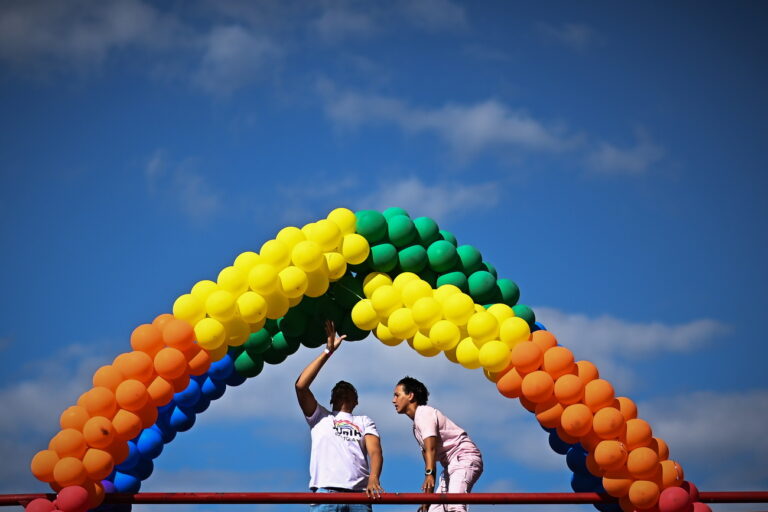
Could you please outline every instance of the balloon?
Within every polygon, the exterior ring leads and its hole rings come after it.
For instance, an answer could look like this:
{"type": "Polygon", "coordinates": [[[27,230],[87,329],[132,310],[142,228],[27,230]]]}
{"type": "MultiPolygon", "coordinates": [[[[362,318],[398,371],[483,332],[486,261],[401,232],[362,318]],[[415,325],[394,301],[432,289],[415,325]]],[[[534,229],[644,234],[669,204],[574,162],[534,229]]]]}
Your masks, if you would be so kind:
{"type": "Polygon", "coordinates": [[[453,271],[440,275],[437,279],[437,285],[438,287],[446,284],[450,284],[455,286],[465,293],[469,291],[468,281],[466,276],[463,272],[459,271],[453,271]]]}
{"type": "Polygon", "coordinates": [[[626,421],[626,438],[625,443],[627,450],[633,450],[636,448],[650,445],[652,438],[652,430],[649,424],[644,420],[637,418],[626,421]]]}
{"type": "Polygon", "coordinates": [[[458,343],[456,350],[456,358],[462,366],[468,369],[475,369],[480,367],[479,356],[479,349],[475,344],[471,337],[466,337],[458,343]]]}
{"type": "Polygon", "coordinates": [[[553,395],[554,382],[551,376],[547,373],[543,371],[533,371],[523,377],[521,390],[524,397],[535,403],[540,403],[549,399],[553,395]]]}
{"type": "Polygon", "coordinates": [[[88,420],[83,427],[83,437],[88,446],[95,448],[106,448],[113,442],[115,435],[114,429],[110,420],[101,416],[96,416],[88,420]]]}
{"type": "Polygon", "coordinates": [[[617,397],[616,399],[618,402],[618,407],[621,412],[626,421],[633,419],[637,417],[637,407],[635,403],[630,399],[626,397],[617,397]]]}
{"type": "MultiPolygon", "coordinates": [[[[201,385],[201,394],[210,400],[215,400],[223,396],[226,389],[226,379],[222,380],[213,380],[209,375],[201,385]]],[[[232,366],[233,372],[235,368],[232,366]]],[[[232,374],[230,373],[227,378],[232,374]]]]}
{"type": "Polygon", "coordinates": [[[531,325],[535,325],[535,315],[533,311],[529,306],[525,305],[518,304],[513,306],[513,310],[517,316],[522,318],[531,325]]]}
{"type": "Polygon", "coordinates": [[[673,487],[678,487],[682,485],[684,481],[684,473],[682,467],[676,462],[672,460],[662,460],[660,464],[662,471],[662,484],[664,488],[673,487]]]}
{"type": "Polygon", "coordinates": [[[267,309],[267,303],[263,296],[253,291],[246,291],[236,299],[236,311],[243,320],[251,324],[259,322],[266,317],[267,309]]]}
{"type": "MultiPolygon", "coordinates": [[[[387,323],[389,329],[393,336],[405,339],[414,336],[418,328],[414,320],[412,311],[408,308],[399,308],[390,314],[387,323]]],[[[458,335],[458,328],[457,330],[457,337],[458,335]]]]}
{"type": "Polygon", "coordinates": [[[520,291],[516,283],[508,279],[497,279],[496,284],[500,291],[501,297],[501,301],[505,304],[511,307],[514,307],[519,299],[520,291]]]}
{"type": "Polygon", "coordinates": [[[575,473],[583,473],[587,474],[589,473],[586,465],[587,453],[580,445],[573,445],[568,451],[566,455],[566,464],[571,471],[575,473]]]}
{"type": "Polygon", "coordinates": [[[146,352],[151,357],[164,346],[162,338],[162,332],[157,326],[150,324],[143,324],[135,328],[131,334],[130,343],[133,350],[146,352]]]}
{"type": "Polygon", "coordinates": [[[381,319],[387,318],[396,310],[402,307],[401,296],[393,286],[381,286],[375,290],[371,296],[372,305],[381,319]]]}
{"type": "MultiPolygon", "coordinates": [[[[149,383],[155,375],[152,358],[147,353],[139,351],[134,351],[118,355],[114,360],[112,365],[123,375],[125,379],[134,379],[144,383],[149,383]]],[[[169,320],[165,326],[169,326],[176,320],[169,320]]]]}
{"type": "Polygon", "coordinates": [[[221,322],[225,322],[234,318],[237,312],[236,303],[236,296],[229,291],[221,289],[210,294],[205,303],[205,309],[210,317],[221,322]]]}
{"type": "Polygon", "coordinates": [[[49,443],[48,449],[55,451],[60,458],[69,457],[81,458],[85,453],[87,449],[87,445],[84,436],[80,431],[70,428],[62,430],[53,437],[49,443]]]}
{"type": "Polygon", "coordinates": [[[146,388],[140,381],[133,379],[127,379],[119,385],[115,393],[116,399],[119,406],[123,409],[135,412],[143,408],[148,402],[150,398],[146,388]]]}
{"type": "Polygon", "coordinates": [[[413,280],[412,280],[403,285],[400,290],[402,300],[406,307],[413,308],[414,305],[419,299],[427,297],[432,298],[433,294],[433,290],[428,283],[418,278],[413,280]]]}
{"type": "Polygon", "coordinates": [[[550,332],[546,330],[536,330],[531,333],[531,341],[536,344],[545,352],[549,349],[558,345],[557,340],[554,335],[550,332]]]}
{"type": "MultiPolygon", "coordinates": [[[[445,298],[443,302],[443,311],[447,320],[458,326],[466,325],[474,315],[474,303],[472,299],[469,295],[462,293],[455,293],[445,298]]],[[[492,331],[492,327],[485,326],[492,331]]],[[[487,318],[485,322],[490,322],[487,318]]],[[[477,326],[478,329],[483,326],[477,326]]]]}
{"type": "Polygon", "coordinates": [[[356,218],[355,214],[350,210],[346,208],[337,208],[328,213],[327,219],[336,224],[340,231],[343,235],[354,233],[355,230],[356,218]]]}
{"type": "Polygon", "coordinates": [[[60,459],[56,464],[53,471],[53,478],[56,483],[63,487],[81,485],[87,480],[88,476],[82,461],[78,458],[68,456],[60,459]]]}
{"type": "MultiPolygon", "coordinates": [[[[501,340],[507,344],[510,348],[514,348],[519,343],[528,339],[530,335],[530,328],[527,322],[519,317],[511,316],[499,321],[500,321],[499,336],[501,340]]],[[[491,309],[497,306],[504,306],[502,303],[491,307],[488,311],[492,314],[491,309]]],[[[499,319],[500,315],[494,315],[499,319]]]]}
{"type": "MultiPolygon", "coordinates": [[[[259,252],[262,262],[273,266],[278,271],[286,267],[290,262],[291,255],[288,247],[285,243],[278,240],[269,240],[263,244],[259,252]]],[[[250,284],[250,274],[249,277],[249,285],[250,284]]]]}
{"type": "Polygon", "coordinates": [[[576,362],[577,368],[577,374],[582,381],[584,385],[592,381],[599,378],[599,373],[595,365],[589,361],[584,360],[576,362]]]}
{"type": "Polygon", "coordinates": [[[147,388],[147,392],[149,396],[153,406],[158,407],[167,404],[172,398],[174,393],[174,389],[171,381],[159,376],[157,376],[147,388]]]}
{"type": "Polygon", "coordinates": [[[619,471],[608,471],[603,477],[602,484],[607,494],[617,498],[620,498],[627,495],[630,487],[634,480],[626,471],[621,470],[619,471]]]}
{"type": "Polygon", "coordinates": [[[383,286],[392,285],[392,279],[387,274],[379,272],[373,272],[365,276],[363,283],[363,290],[365,297],[370,298],[377,289],[383,286]]]}
{"type": "Polygon", "coordinates": [[[569,349],[559,346],[548,348],[544,353],[542,368],[555,379],[566,374],[576,372],[576,368],[574,361],[573,353],[569,349]]]}
{"type": "Polygon", "coordinates": [[[152,325],[153,325],[162,331],[165,324],[166,323],[174,318],[172,314],[164,313],[159,315],[152,321],[152,325]]]}
{"type": "Polygon", "coordinates": [[[627,451],[625,447],[621,442],[614,440],[602,440],[596,447],[594,451],[595,459],[599,466],[605,471],[617,471],[624,467],[627,459],[627,451]]]}
{"type": "MultiPolygon", "coordinates": [[[[252,251],[245,251],[237,256],[233,262],[233,266],[243,271],[247,274],[250,270],[252,268],[261,261],[261,257],[256,253],[252,251]]],[[[198,282],[192,289],[192,294],[195,295],[200,295],[200,299],[204,302],[207,295],[211,291],[216,288],[217,285],[211,281],[207,280],[198,282]],[[197,294],[195,292],[199,284],[200,286],[197,294]]]]}
{"type": "Polygon", "coordinates": [[[412,272],[407,271],[403,271],[398,274],[393,280],[392,285],[401,295],[405,287],[410,283],[416,281],[421,281],[418,275],[412,272]]]}
{"type": "Polygon", "coordinates": [[[444,240],[439,240],[432,243],[427,250],[427,255],[430,268],[436,272],[445,272],[451,269],[458,262],[458,254],[455,246],[449,242],[444,240]]]}
{"type": "MultiPolygon", "coordinates": [[[[547,400],[539,403],[538,402],[534,411],[537,419],[542,427],[549,428],[554,428],[560,424],[561,416],[564,409],[565,408],[552,397],[547,400]]],[[[532,374],[528,374],[527,378],[532,374]]]]}
{"type": "Polygon", "coordinates": [[[255,292],[263,296],[272,294],[277,291],[279,284],[278,275],[278,271],[276,267],[270,264],[265,263],[261,263],[256,265],[249,271],[248,278],[249,287],[255,292]]]}
{"type": "Polygon", "coordinates": [[[399,261],[397,249],[392,244],[386,243],[381,243],[371,247],[370,262],[372,268],[377,271],[384,272],[389,272],[395,269],[399,261]]]}
{"type": "Polygon", "coordinates": [[[123,409],[119,409],[112,420],[116,439],[123,441],[132,439],[138,435],[142,429],[143,425],[140,416],[133,412],[123,409]]]}
{"type": "Polygon", "coordinates": [[[492,304],[487,310],[487,311],[492,314],[496,317],[499,323],[500,328],[504,321],[510,318],[514,317],[514,312],[512,308],[502,303],[492,304]]]}
{"type": "Polygon", "coordinates": [[[418,331],[417,331],[413,338],[412,347],[421,355],[427,357],[432,357],[440,353],[440,349],[434,345],[431,339],[427,336],[418,331]]]}
{"type": "Polygon", "coordinates": [[[669,456],[669,449],[667,443],[663,439],[652,437],[652,440],[649,446],[657,453],[660,461],[667,460],[669,456]]]}
{"type": "Polygon", "coordinates": [[[579,438],[574,436],[569,435],[562,426],[562,414],[561,416],[561,425],[556,426],[556,431],[559,438],[565,442],[571,444],[575,444],[579,443],[579,438]]]}
{"type": "Polygon", "coordinates": [[[660,512],[692,512],[693,506],[690,496],[685,490],[679,487],[670,487],[664,489],[660,494],[658,505],[660,512]]]}
{"type": "MultiPolygon", "coordinates": [[[[469,276],[474,273],[481,270],[482,266],[482,256],[479,250],[477,250],[474,246],[468,245],[461,245],[456,248],[458,256],[458,268],[465,274],[469,276]]],[[[494,285],[495,283],[495,277],[494,279],[494,285]]]]}
{"type": "Polygon", "coordinates": [[[243,269],[233,266],[229,266],[221,270],[217,279],[217,283],[220,289],[228,291],[237,297],[248,289],[248,273],[243,269]]]}
{"type": "Polygon", "coordinates": [[[587,406],[583,404],[577,403],[572,405],[568,405],[564,410],[561,419],[561,424],[566,433],[575,437],[580,437],[585,435],[591,430],[593,417],[591,412],[587,406]]]}
{"type": "Polygon", "coordinates": [[[602,484],[601,479],[588,473],[574,473],[571,478],[571,487],[576,492],[602,492],[602,484]]]}
{"type": "Polygon", "coordinates": [[[193,348],[189,351],[185,352],[185,356],[187,359],[187,365],[189,374],[195,376],[204,374],[208,369],[213,359],[211,356],[213,352],[210,353],[198,345],[193,345],[193,348]]]}
{"type": "MultiPolygon", "coordinates": [[[[317,270],[307,273],[307,287],[304,293],[306,297],[318,298],[328,291],[330,285],[329,276],[329,271],[324,257],[320,266],[317,270]]],[[[297,300],[303,300],[300,296],[297,300]]],[[[291,306],[297,305],[292,303],[291,306]]]]}
{"type": "Polygon", "coordinates": [[[213,318],[204,318],[195,325],[194,330],[195,336],[199,345],[206,350],[211,351],[216,349],[225,343],[226,333],[224,326],[221,322],[213,318]]]}
{"type": "Polygon", "coordinates": [[[554,390],[555,396],[562,405],[570,405],[579,402],[583,396],[584,385],[578,376],[570,374],[567,374],[560,377],[555,381],[554,390]]]}
{"type": "Polygon", "coordinates": [[[388,346],[395,346],[400,344],[403,340],[403,338],[399,338],[393,335],[389,330],[385,324],[380,323],[376,328],[374,335],[383,343],[388,346]]]}
{"type": "Polygon", "coordinates": [[[650,478],[656,471],[659,465],[658,455],[651,448],[645,447],[639,447],[630,451],[626,462],[627,468],[631,475],[638,479],[650,478]]]}
{"type": "Polygon", "coordinates": [[[294,226],[289,226],[280,230],[276,236],[276,240],[283,243],[288,249],[290,251],[295,248],[296,245],[306,240],[306,235],[302,230],[294,226]]]}
{"type": "Polygon", "coordinates": [[[46,483],[54,481],[53,471],[60,458],[56,451],[49,449],[37,452],[30,463],[30,469],[34,476],[39,480],[46,483]]]}
{"type": "Polygon", "coordinates": [[[189,383],[185,389],[179,392],[174,395],[174,401],[181,407],[191,407],[199,400],[201,391],[199,383],[194,379],[190,379],[189,383]]]}
{"type": "Polygon", "coordinates": [[[397,247],[404,247],[411,244],[416,240],[417,234],[414,223],[407,215],[401,214],[397,214],[387,218],[388,234],[389,240],[397,247]]]}
{"type": "Polygon", "coordinates": [[[102,386],[114,391],[117,387],[126,377],[112,365],[106,365],[99,368],[94,374],[92,380],[94,387],[102,386]]]}
{"type": "Polygon", "coordinates": [[[118,471],[115,475],[114,481],[115,491],[125,493],[138,493],[141,486],[141,481],[137,477],[118,471]]]}
{"type": "Polygon", "coordinates": [[[184,294],[177,298],[173,305],[173,315],[177,318],[193,324],[205,317],[205,303],[191,294],[184,294]]]}
{"type": "Polygon", "coordinates": [[[598,436],[594,432],[594,430],[590,430],[588,433],[580,437],[579,438],[579,443],[589,452],[593,452],[598,444],[604,440],[598,436]]]}
{"type": "Polygon", "coordinates": [[[385,217],[379,212],[372,210],[361,210],[356,213],[356,224],[355,228],[356,232],[363,236],[371,244],[376,243],[385,238],[387,231],[387,223],[385,217]]]}
{"type": "Polygon", "coordinates": [[[540,348],[536,344],[529,342],[520,342],[515,345],[511,353],[511,362],[520,374],[524,374],[529,373],[539,368],[543,361],[543,354],[540,348]]]}
{"type": "Polygon", "coordinates": [[[250,334],[248,339],[245,344],[245,350],[252,356],[257,356],[263,353],[271,347],[272,339],[267,329],[262,329],[258,331],[250,334]]]}
{"type": "MultiPolygon", "coordinates": [[[[429,331],[429,337],[436,348],[440,350],[450,350],[457,346],[460,340],[460,332],[458,327],[452,322],[448,320],[439,320],[432,325],[429,331]]],[[[389,325],[391,327],[391,321],[389,325]]]]}
{"type": "Polygon", "coordinates": [[[154,368],[158,375],[165,379],[172,380],[177,378],[184,374],[187,370],[187,361],[183,352],[175,348],[167,347],[161,350],[155,355],[154,362],[154,368]]]}
{"type": "Polygon", "coordinates": [[[99,386],[93,388],[79,397],[78,404],[84,407],[90,416],[104,416],[111,419],[117,408],[114,393],[108,388],[99,386]]]}
{"type": "Polygon", "coordinates": [[[593,425],[593,429],[596,435],[603,439],[616,439],[623,435],[625,428],[625,421],[624,417],[620,411],[613,407],[605,407],[594,413],[593,425]]]}
{"type": "Polygon", "coordinates": [[[573,445],[567,443],[560,438],[555,431],[549,432],[548,442],[553,451],[561,455],[565,455],[568,451],[573,445]]]}
{"type": "Polygon", "coordinates": [[[176,406],[172,412],[169,421],[170,426],[180,433],[191,429],[195,422],[196,418],[194,412],[176,406]]]}
{"type": "Polygon", "coordinates": [[[109,447],[104,451],[108,451],[112,455],[115,465],[123,463],[130,457],[131,453],[130,447],[130,443],[122,441],[117,441],[109,447]]]}
{"type": "Polygon", "coordinates": [[[81,430],[85,423],[90,417],[85,407],[79,405],[75,405],[67,408],[60,416],[60,425],[63,430],[69,428],[77,430],[81,430]]]}
{"type": "Polygon", "coordinates": [[[417,245],[403,248],[398,253],[398,262],[401,269],[408,272],[421,272],[426,266],[428,262],[427,252],[424,247],[417,245]]]}
{"type": "Polygon", "coordinates": [[[114,460],[112,454],[105,450],[93,448],[88,450],[83,458],[83,465],[90,479],[95,480],[100,480],[107,477],[112,472],[114,465],[114,460]]]}
{"type": "Polygon", "coordinates": [[[311,241],[316,242],[324,252],[332,251],[338,247],[342,239],[342,234],[338,226],[334,223],[326,219],[322,219],[315,222],[307,237],[311,241]]]}
{"type": "Polygon", "coordinates": [[[486,369],[492,372],[498,372],[508,367],[510,359],[510,351],[508,346],[503,342],[496,340],[492,340],[484,343],[480,348],[478,359],[479,363],[486,369]]]}
{"type": "Polygon", "coordinates": [[[371,251],[369,243],[361,234],[351,233],[344,236],[341,242],[341,254],[346,262],[346,263],[355,265],[363,263],[368,257],[371,251]]]}
{"type": "Polygon", "coordinates": [[[391,220],[394,216],[402,215],[408,218],[410,218],[407,212],[403,209],[399,207],[390,207],[381,212],[387,221],[391,220]]]}
{"type": "Polygon", "coordinates": [[[515,368],[513,368],[507,372],[496,382],[497,388],[502,395],[508,398],[518,398],[521,394],[522,378],[515,368]]]}
{"type": "Polygon", "coordinates": [[[456,237],[450,232],[446,230],[439,230],[439,239],[447,241],[453,245],[455,247],[458,245],[456,237]]]}
{"type": "Polygon", "coordinates": [[[637,480],[630,486],[628,494],[629,500],[637,509],[647,509],[655,505],[658,501],[660,493],[659,487],[656,483],[645,480],[637,480]]]}
{"type": "Polygon", "coordinates": [[[146,480],[150,476],[154,469],[154,465],[151,459],[144,458],[140,458],[137,464],[132,469],[127,471],[127,473],[134,476],[140,480],[146,480]]]}
{"type": "Polygon", "coordinates": [[[229,377],[234,370],[233,359],[229,353],[221,359],[211,364],[208,372],[208,376],[202,380],[213,379],[217,381],[224,381],[229,377]]]}
{"type": "Polygon", "coordinates": [[[296,338],[292,338],[286,335],[282,331],[275,334],[272,339],[272,348],[288,355],[295,353],[301,345],[300,341],[296,338]]]}
{"type": "Polygon", "coordinates": [[[256,376],[262,371],[264,362],[264,357],[271,348],[271,337],[270,340],[270,347],[259,355],[253,355],[246,350],[236,357],[234,364],[234,367],[237,373],[245,377],[250,378],[256,376]]]}
{"type": "Polygon", "coordinates": [[[431,296],[429,297],[423,297],[416,300],[412,307],[412,313],[414,321],[421,329],[428,329],[442,318],[442,306],[431,296]]]}
{"type": "Polygon", "coordinates": [[[56,500],[56,506],[64,512],[84,512],[87,510],[88,500],[88,493],[84,487],[78,486],[66,486],[58,494],[56,500]]]}
{"type": "Polygon", "coordinates": [[[327,276],[330,281],[335,281],[341,278],[346,273],[347,267],[347,263],[343,255],[337,252],[331,252],[323,254],[326,261],[327,270],[327,276]]]}
{"type": "Polygon", "coordinates": [[[594,412],[604,407],[607,407],[611,405],[614,399],[614,390],[612,385],[607,381],[603,379],[595,379],[585,384],[584,395],[584,403],[594,412]]]}
{"type": "Polygon", "coordinates": [[[52,502],[45,498],[36,498],[27,504],[25,508],[25,512],[50,512],[55,510],[56,508],[52,502]]]}
{"type": "Polygon", "coordinates": [[[428,217],[417,217],[413,222],[418,242],[424,246],[428,246],[435,241],[439,239],[439,230],[438,226],[434,220],[428,217]]]}
{"type": "Polygon", "coordinates": [[[481,312],[477,312],[470,317],[467,323],[467,329],[468,333],[473,339],[478,346],[490,340],[497,338],[499,333],[499,323],[495,316],[484,310],[481,312]]]}
{"type": "Polygon", "coordinates": [[[468,286],[470,295],[479,302],[487,302],[493,298],[494,291],[496,290],[496,280],[491,273],[483,270],[478,270],[470,275],[468,279],[468,286]]]}
{"type": "MultiPolygon", "coordinates": [[[[226,335],[225,344],[229,346],[240,346],[245,343],[251,333],[249,324],[238,318],[236,318],[228,322],[224,323],[224,326],[226,335]]],[[[221,347],[219,348],[224,350],[220,357],[222,357],[226,352],[226,348],[221,347]]]]}
{"type": "Polygon", "coordinates": [[[306,240],[297,242],[291,251],[291,260],[295,266],[306,272],[310,272],[318,269],[324,260],[324,255],[322,247],[316,242],[306,240]]]}

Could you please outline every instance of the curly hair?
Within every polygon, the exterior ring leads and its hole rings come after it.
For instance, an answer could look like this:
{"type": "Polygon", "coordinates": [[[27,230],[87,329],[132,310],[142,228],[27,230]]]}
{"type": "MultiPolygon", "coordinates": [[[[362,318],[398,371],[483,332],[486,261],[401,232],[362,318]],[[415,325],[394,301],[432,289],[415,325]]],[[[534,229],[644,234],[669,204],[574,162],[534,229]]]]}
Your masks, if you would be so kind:
{"type": "Polygon", "coordinates": [[[416,379],[409,376],[406,376],[398,381],[397,385],[402,385],[405,393],[408,394],[413,393],[415,400],[418,405],[426,405],[428,401],[429,392],[424,384],[416,379]]]}
{"type": "Polygon", "coordinates": [[[330,402],[332,407],[338,399],[340,399],[346,395],[351,394],[356,401],[358,399],[358,395],[355,387],[351,383],[344,381],[338,381],[334,386],[331,392],[331,398],[330,402]]]}

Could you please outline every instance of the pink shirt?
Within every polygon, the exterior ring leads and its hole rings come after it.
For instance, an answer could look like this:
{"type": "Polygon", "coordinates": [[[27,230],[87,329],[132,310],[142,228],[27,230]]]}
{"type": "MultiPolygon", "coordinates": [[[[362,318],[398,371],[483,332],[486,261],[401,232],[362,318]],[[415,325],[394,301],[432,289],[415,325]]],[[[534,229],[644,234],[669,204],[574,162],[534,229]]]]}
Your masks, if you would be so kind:
{"type": "Polygon", "coordinates": [[[414,417],[413,431],[416,439],[423,450],[424,446],[424,439],[433,436],[437,438],[436,457],[443,465],[447,465],[452,458],[460,451],[466,450],[479,453],[476,446],[464,430],[449,419],[440,411],[428,405],[418,405],[414,417]]]}

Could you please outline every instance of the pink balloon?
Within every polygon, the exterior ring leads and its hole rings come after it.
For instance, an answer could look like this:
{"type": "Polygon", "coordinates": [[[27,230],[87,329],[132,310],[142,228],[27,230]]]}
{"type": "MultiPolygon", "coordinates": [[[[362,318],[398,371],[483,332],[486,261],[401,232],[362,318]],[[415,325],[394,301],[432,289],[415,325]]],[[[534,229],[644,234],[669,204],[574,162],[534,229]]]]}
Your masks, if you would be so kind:
{"type": "Polygon", "coordinates": [[[691,497],[686,490],[679,487],[670,487],[663,490],[660,496],[658,504],[660,512],[691,512],[693,509],[691,497]]]}
{"type": "Polygon", "coordinates": [[[47,499],[43,498],[38,498],[30,502],[29,502],[25,508],[25,512],[49,512],[54,511],[55,507],[53,503],[47,499]]]}
{"type": "Polygon", "coordinates": [[[701,502],[694,502],[693,505],[693,512],[712,512],[711,508],[706,504],[701,502]]]}
{"type": "Polygon", "coordinates": [[[684,481],[680,486],[689,493],[692,502],[697,502],[699,499],[699,491],[695,484],[688,481],[684,481]]]}
{"type": "Polygon", "coordinates": [[[86,512],[88,503],[88,494],[86,489],[80,486],[69,486],[64,488],[59,492],[55,503],[58,508],[65,512],[86,512]]]}

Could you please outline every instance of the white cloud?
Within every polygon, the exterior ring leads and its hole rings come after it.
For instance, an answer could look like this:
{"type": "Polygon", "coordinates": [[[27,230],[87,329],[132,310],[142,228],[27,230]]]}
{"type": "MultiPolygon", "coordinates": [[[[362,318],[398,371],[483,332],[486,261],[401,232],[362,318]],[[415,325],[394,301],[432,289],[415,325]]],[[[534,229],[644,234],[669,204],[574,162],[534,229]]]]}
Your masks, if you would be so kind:
{"type": "Polygon", "coordinates": [[[587,155],[586,160],[587,167],[596,173],[607,174],[630,175],[642,174],[648,171],[650,167],[663,159],[666,153],[663,147],[654,142],[641,130],[637,130],[635,146],[622,148],[606,142],[600,142],[597,148],[587,155]]]}
{"type": "Polygon", "coordinates": [[[337,42],[351,38],[356,38],[367,37],[374,34],[378,29],[376,24],[368,12],[355,12],[348,7],[341,4],[334,4],[325,8],[320,16],[312,22],[312,27],[319,37],[327,42],[337,42]]]}
{"type": "Polygon", "coordinates": [[[404,15],[409,22],[417,26],[425,29],[434,31],[443,30],[454,30],[467,28],[468,24],[464,8],[456,3],[449,0],[425,0],[414,2],[406,0],[400,4],[404,15]]]}
{"type": "Polygon", "coordinates": [[[585,50],[596,43],[598,38],[594,30],[587,25],[578,23],[566,23],[555,25],[547,23],[541,23],[537,25],[538,31],[545,37],[562,45],[572,50],[581,52],[585,50]]]}

